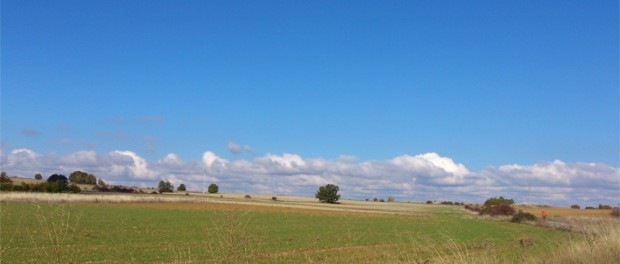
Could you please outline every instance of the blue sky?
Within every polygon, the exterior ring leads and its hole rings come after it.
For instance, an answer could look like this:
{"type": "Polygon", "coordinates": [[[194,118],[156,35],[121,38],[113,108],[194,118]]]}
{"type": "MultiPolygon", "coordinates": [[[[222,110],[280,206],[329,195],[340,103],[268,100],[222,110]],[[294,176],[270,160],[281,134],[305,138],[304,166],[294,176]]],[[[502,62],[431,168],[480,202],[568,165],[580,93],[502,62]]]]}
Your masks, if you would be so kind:
{"type": "MultiPolygon", "coordinates": [[[[185,162],[204,160],[206,151],[228,161],[254,161],[273,155],[295,154],[304,159],[338,160],[342,155],[355,156],[357,162],[391,160],[398,156],[437,153],[467,167],[469,172],[481,173],[485,168],[516,164],[526,166],[558,160],[567,164],[600,163],[613,169],[609,177],[619,176],[619,22],[617,1],[523,1],[517,2],[495,1],[474,2],[463,1],[2,1],[1,138],[4,158],[14,149],[27,149],[44,156],[65,156],[82,151],[104,155],[118,150],[134,152],[151,165],[172,152],[185,162]]],[[[134,178],[129,175],[115,179],[120,183],[134,178]]],[[[167,178],[169,171],[155,177],[167,178]]]]}

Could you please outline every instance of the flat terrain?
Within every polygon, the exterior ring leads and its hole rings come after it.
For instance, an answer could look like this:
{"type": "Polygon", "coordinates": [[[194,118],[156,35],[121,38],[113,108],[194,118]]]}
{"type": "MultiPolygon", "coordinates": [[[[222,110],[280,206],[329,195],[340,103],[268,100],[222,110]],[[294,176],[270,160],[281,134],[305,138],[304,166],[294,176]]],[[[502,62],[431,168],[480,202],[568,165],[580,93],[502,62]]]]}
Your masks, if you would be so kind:
{"type": "Polygon", "coordinates": [[[431,260],[435,263],[494,261],[517,263],[529,258],[537,258],[557,249],[557,245],[569,237],[570,233],[524,224],[515,224],[495,219],[481,219],[456,206],[432,205],[408,203],[387,203],[344,200],[340,205],[322,204],[311,198],[280,196],[276,202],[269,196],[252,195],[252,199],[245,199],[243,194],[220,194],[209,197],[198,195],[66,195],[38,194],[39,202],[23,202],[18,193],[3,193],[0,213],[2,246],[1,260],[6,263],[34,262],[125,263],[184,263],[227,262],[293,263],[306,262],[333,263],[424,263],[431,260]],[[72,201],[65,204],[57,201],[72,201]]]}

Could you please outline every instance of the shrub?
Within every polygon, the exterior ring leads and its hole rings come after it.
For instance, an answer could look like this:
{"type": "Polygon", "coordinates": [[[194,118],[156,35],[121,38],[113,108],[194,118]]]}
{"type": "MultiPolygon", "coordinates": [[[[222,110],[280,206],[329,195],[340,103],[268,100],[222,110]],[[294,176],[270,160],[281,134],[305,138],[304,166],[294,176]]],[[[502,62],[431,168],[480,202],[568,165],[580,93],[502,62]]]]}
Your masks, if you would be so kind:
{"type": "Polygon", "coordinates": [[[586,210],[597,209],[595,208],[590,206],[586,206],[585,208],[586,210]]]}
{"type": "Polygon", "coordinates": [[[388,197],[387,201],[390,202],[395,202],[395,198],[391,197],[388,197]]]}
{"type": "Polygon", "coordinates": [[[580,206],[576,204],[574,204],[570,206],[570,208],[575,209],[580,209],[580,206]]]}
{"type": "Polygon", "coordinates": [[[251,199],[252,197],[248,194],[247,194],[243,197],[246,199],[251,199]]]}
{"type": "Polygon", "coordinates": [[[154,191],[152,191],[151,194],[158,194],[158,192],[154,191]]]}
{"type": "Polygon", "coordinates": [[[177,191],[186,191],[186,186],[184,184],[180,184],[177,189],[177,191]]]}
{"type": "Polygon", "coordinates": [[[365,201],[369,201],[368,197],[367,199],[366,197],[365,201]]]}
{"type": "Polygon", "coordinates": [[[604,209],[609,210],[613,208],[609,205],[601,204],[599,204],[598,209],[604,209]]]}
{"type": "Polygon", "coordinates": [[[320,202],[332,203],[336,203],[340,198],[340,196],[338,193],[339,189],[338,185],[328,184],[327,185],[319,187],[319,190],[315,193],[315,198],[318,198],[320,202]]]}
{"type": "Polygon", "coordinates": [[[277,201],[277,197],[273,196],[271,199],[271,200],[276,201],[277,201]]]}
{"type": "Polygon", "coordinates": [[[378,201],[378,198],[374,198],[373,201],[376,202],[378,201]]]}
{"type": "Polygon", "coordinates": [[[501,203],[499,204],[486,206],[486,204],[482,210],[481,208],[480,214],[487,214],[492,216],[503,215],[512,215],[516,212],[515,211],[510,205],[501,203]]]}
{"type": "Polygon", "coordinates": [[[537,217],[530,213],[524,212],[520,210],[519,211],[517,214],[514,214],[511,220],[511,222],[522,223],[520,222],[529,221],[535,221],[537,217]]]}
{"type": "Polygon", "coordinates": [[[425,202],[427,203],[425,204],[433,204],[433,202],[429,200],[425,202]]]}
{"type": "Polygon", "coordinates": [[[441,202],[440,203],[440,204],[445,205],[454,205],[454,203],[449,201],[443,201],[441,202]]]}
{"type": "Polygon", "coordinates": [[[66,187],[67,192],[76,193],[82,192],[81,191],[80,187],[73,183],[66,187]]]}
{"type": "Polygon", "coordinates": [[[614,207],[611,212],[610,215],[614,216],[615,217],[620,217],[620,208],[618,207],[614,207]]]}
{"type": "Polygon", "coordinates": [[[42,180],[42,175],[40,173],[36,173],[38,174],[35,174],[34,178],[37,180],[42,180]]]}
{"type": "Polygon", "coordinates": [[[385,202],[385,200],[384,199],[380,199],[379,202],[385,202]]]}
{"type": "Polygon", "coordinates": [[[481,212],[481,208],[477,206],[469,205],[465,205],[464,208],[471,211],[480,213],[481,212]]]}
{"type": "Polygon", "coordinates": [[[218,185],[211,183],[208,187],[208,193],[217,193],[219,192],[219,188],[218,185]]]}
{"type": "Polygon", "coordinates": [[[515,203],[513,199],[507,199],[502,196],[501,196],[498,198],[493,197],[486,200],[484,204],[485,204],[485,206],[489,205],[506,204],[510,205],[515,203]]]}

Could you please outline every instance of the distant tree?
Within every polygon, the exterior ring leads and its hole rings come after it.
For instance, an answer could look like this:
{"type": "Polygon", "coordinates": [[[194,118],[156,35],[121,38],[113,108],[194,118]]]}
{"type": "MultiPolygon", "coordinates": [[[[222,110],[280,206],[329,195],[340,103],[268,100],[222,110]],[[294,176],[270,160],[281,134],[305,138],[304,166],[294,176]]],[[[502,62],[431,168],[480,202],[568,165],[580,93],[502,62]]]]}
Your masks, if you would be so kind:
{"type": "Polygon", "coordinates": [[[427,199],[426,204],[432,204],[433,202],[429,200],[428,201],[427,199]]]}
{"type": "Polygon", "coordinates": [[[159,193],[168,192],[173,192],[173,186],[169,181],[165,181],[161,180],[158,185],[159,193]]]}
{"type": "Polygon", "coordinates": [[[601,204],[599,204],[598,209],[605,209],[609,210],[613,208],[609,205],[601,204]]]}
{"type": "Polygon", "coordinates": [[[75,171],[70,174],[69,179],[70,182],[78,184],[90,184],[94,185],[98,182],[97,181],[96,177],[92,174],[80,171],[75,171]]]}
{"type": "Polygon", "coordinates": [[[40,173],[36,173],[38,174],[35,174],[34,178],[37,180],[42,180],[42,175],[40,173]]]}
{"type": "Polygon", "coordinates": [[[340,195],[337,194],[339,190],[339,187],[335,185],[331,184],[327,184],[327,185],[319,187],[319,190],[316,192],[315,197],[319,199],[320,202],[332,203],[336,203],[340,198],[340,195]]]}
{"type": "Polygon", "coordinates": [[[570,208],[575,209],[580,209],[580,206],[576,204],[574,204],[570,206],[570,208]]]}
{"type": "Polygon", "coordinates": [[[507,199],[501,196],[498,198],[494,197],[490,198],[485,201],[485,206],[491,206],[499,204],[505,204],[510,205],[515,203],[513,199],[507,199]]]}
{"type": "Polygon", "coordinates": [[[106,186],[105,182],[101,179],[98,179],[97,185],[101,187],[106,186]]]}
{"type": "Polygon", "coordinates": [[[61,174],[52,174],[47,180],[48,183],[56,183],[60,184],[65,185],[69,182],[68,181],[67,177],[61,174]]]}
{"type": "Polygon", "coordinates": [[[208,187],[208,192],[211,193],[217,193],[219,192],[219,188],[218,185],[211,183],[208,187]]]}
{"type": "Polygon", "coordinates": [[[12,183],[12,181],[8,175],[7,176],[6,172],[2,171],[0,174],[0,182],[3,183],[12,183]]]}
{"type": "Polygon", "coordinates": [[[395,198],[391,197],[388,197],[387,201],[390,202],[395,202],[395,198]]]}
{"type": "Polygon", "coordinates": [[[184,184],[180,184],[177,189],[177,191],[186,191],[186,186],[184,184]]]}

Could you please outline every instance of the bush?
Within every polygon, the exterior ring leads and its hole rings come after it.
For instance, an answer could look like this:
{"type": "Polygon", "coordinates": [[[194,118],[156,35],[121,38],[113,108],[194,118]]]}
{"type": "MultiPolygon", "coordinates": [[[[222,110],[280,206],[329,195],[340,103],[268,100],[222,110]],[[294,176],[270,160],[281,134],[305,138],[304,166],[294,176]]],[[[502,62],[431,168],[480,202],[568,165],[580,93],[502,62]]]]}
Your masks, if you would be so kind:
{"type": "Polygon", "coordinates": [[[368,197],[367,199],[366,197],[365,201],[369,201],[368,197]]]}
{"type": "Polygon", "coordinates": [[[486,205],[484,206],[491,205],[506,204],[508,205],[513,204],[515,203],[513,199],[507,199],[501,196],[498,198],[493,197],[486,200],[484,204],[486,205]]]}
{"type": "Polygon", "coordinates": [[[276,201],[277,201],[277,197],[273,196],[271,199],[271,200],[276,201]]]}
{"type": "Polygon", "coordinates": [[[395,198],[391,197],[388,197],[387,202],[395,202],[395,198]]]}
{"type": "Polygon", "coordinates": [[[519,212],[512,217],[511,222],[522,223],[520,222],[529,221],[536,221],[536,216],[530,213],[524,212],[520,210],[519,211],[519,212]]]}
{"type": "Polygon", "coordinates": [[[427,203],[425,204],[433,204],[433,202],[429,200],[425,202],[427,203]]]}
{"type": "Polygon", "coordinates": [[[338,193],[339,189],[338,185],[328,184],[327,185],[319,187],[319,190],[315,193],[315,198],[318,198],[320,202],[332,203],[336,203],[340,198],[340,196],[338,193]]]}
{"type": "Polygon", "coordinates": [[[449,201],[443,201],[441,202],[440,203],[440,204],[445,205],[454,205],[454,203],[449,201]]]}
{"type": "Polygon", "coordinates": [[[158,194],[158,192],[154,191],[152,191],[151,194],[158,194]]]}
{"type": "Polygon", "coordinates": [[[36,173],[38,174],[35,174],[34,179],[38,180],[42,180],[42,175],[40,173],[36,173]]]}
{"type": "Polygon", "coordinates": [[[378,201],[378,198],[374,198],[373,201],[376,202],[378,201]]]}
{"type": "Polygon", "coordinates": [[[480,213],[482,209],[480,207],[471,205],[465,205],[464,208],[471,211],[480,213]]]}
{"type": "Polygon", "coordinates": [[[599,204],[598,209],[604,209],[609,210],[613,208],[609,205],[601,204],[599,204]]]}
{"type": "Polygon", "coordinates": [[[515,212],[514,208],[507,204],[499,203],[501,204],[485,206],[481,209],[480,213],[481,215],[486,214],[493,216],[502,215],[513,215],[515,212]]]}
{"type": "Polygon", "coordinates": [[[77,193],[81,192],[81,191],[80,187],[73,183],[68,186],[67,185],[66,191],[69,192],[73,193],[77,193]]]}
{"type": "Polygon", "coordinates": [[[186,191],[186,186],[184,184],[180,184],[177,189],[177,191],[186,191]]]}
{"type": "Polygon", "coordinates": [[[379,202],[385,202],[385,200],[384,199],[380,199],[379,202]]]}
{"type": "Polygon", "coordinates": [[[618,207],[614,207],[611,212],[610,215],[614,216],[615,217],[620,217],[620,208],[618,207]]]}
{"type": "Polygon", "coordinates": [[[570,208],[575,209],[580,209],[580,206],[576,204],[574,204],[570,206],[570,208]]]}
{"type": "Polygon", "coordinates": [[[585,208],[586,210],[597,209],[595,208],[590,206],[586,206],[585,208]]]}
{"type": "Polygon", "coordinates": [[[247,194],[243,197],[246,199],[251,199],[252,197],[248,194],[247,194]]]}
{"type": "Polygon", "coordinates": [[[218,185],[211,183],[208,187],[208,193],[217,193],[219,192],[219,188],[218,185]]]}

